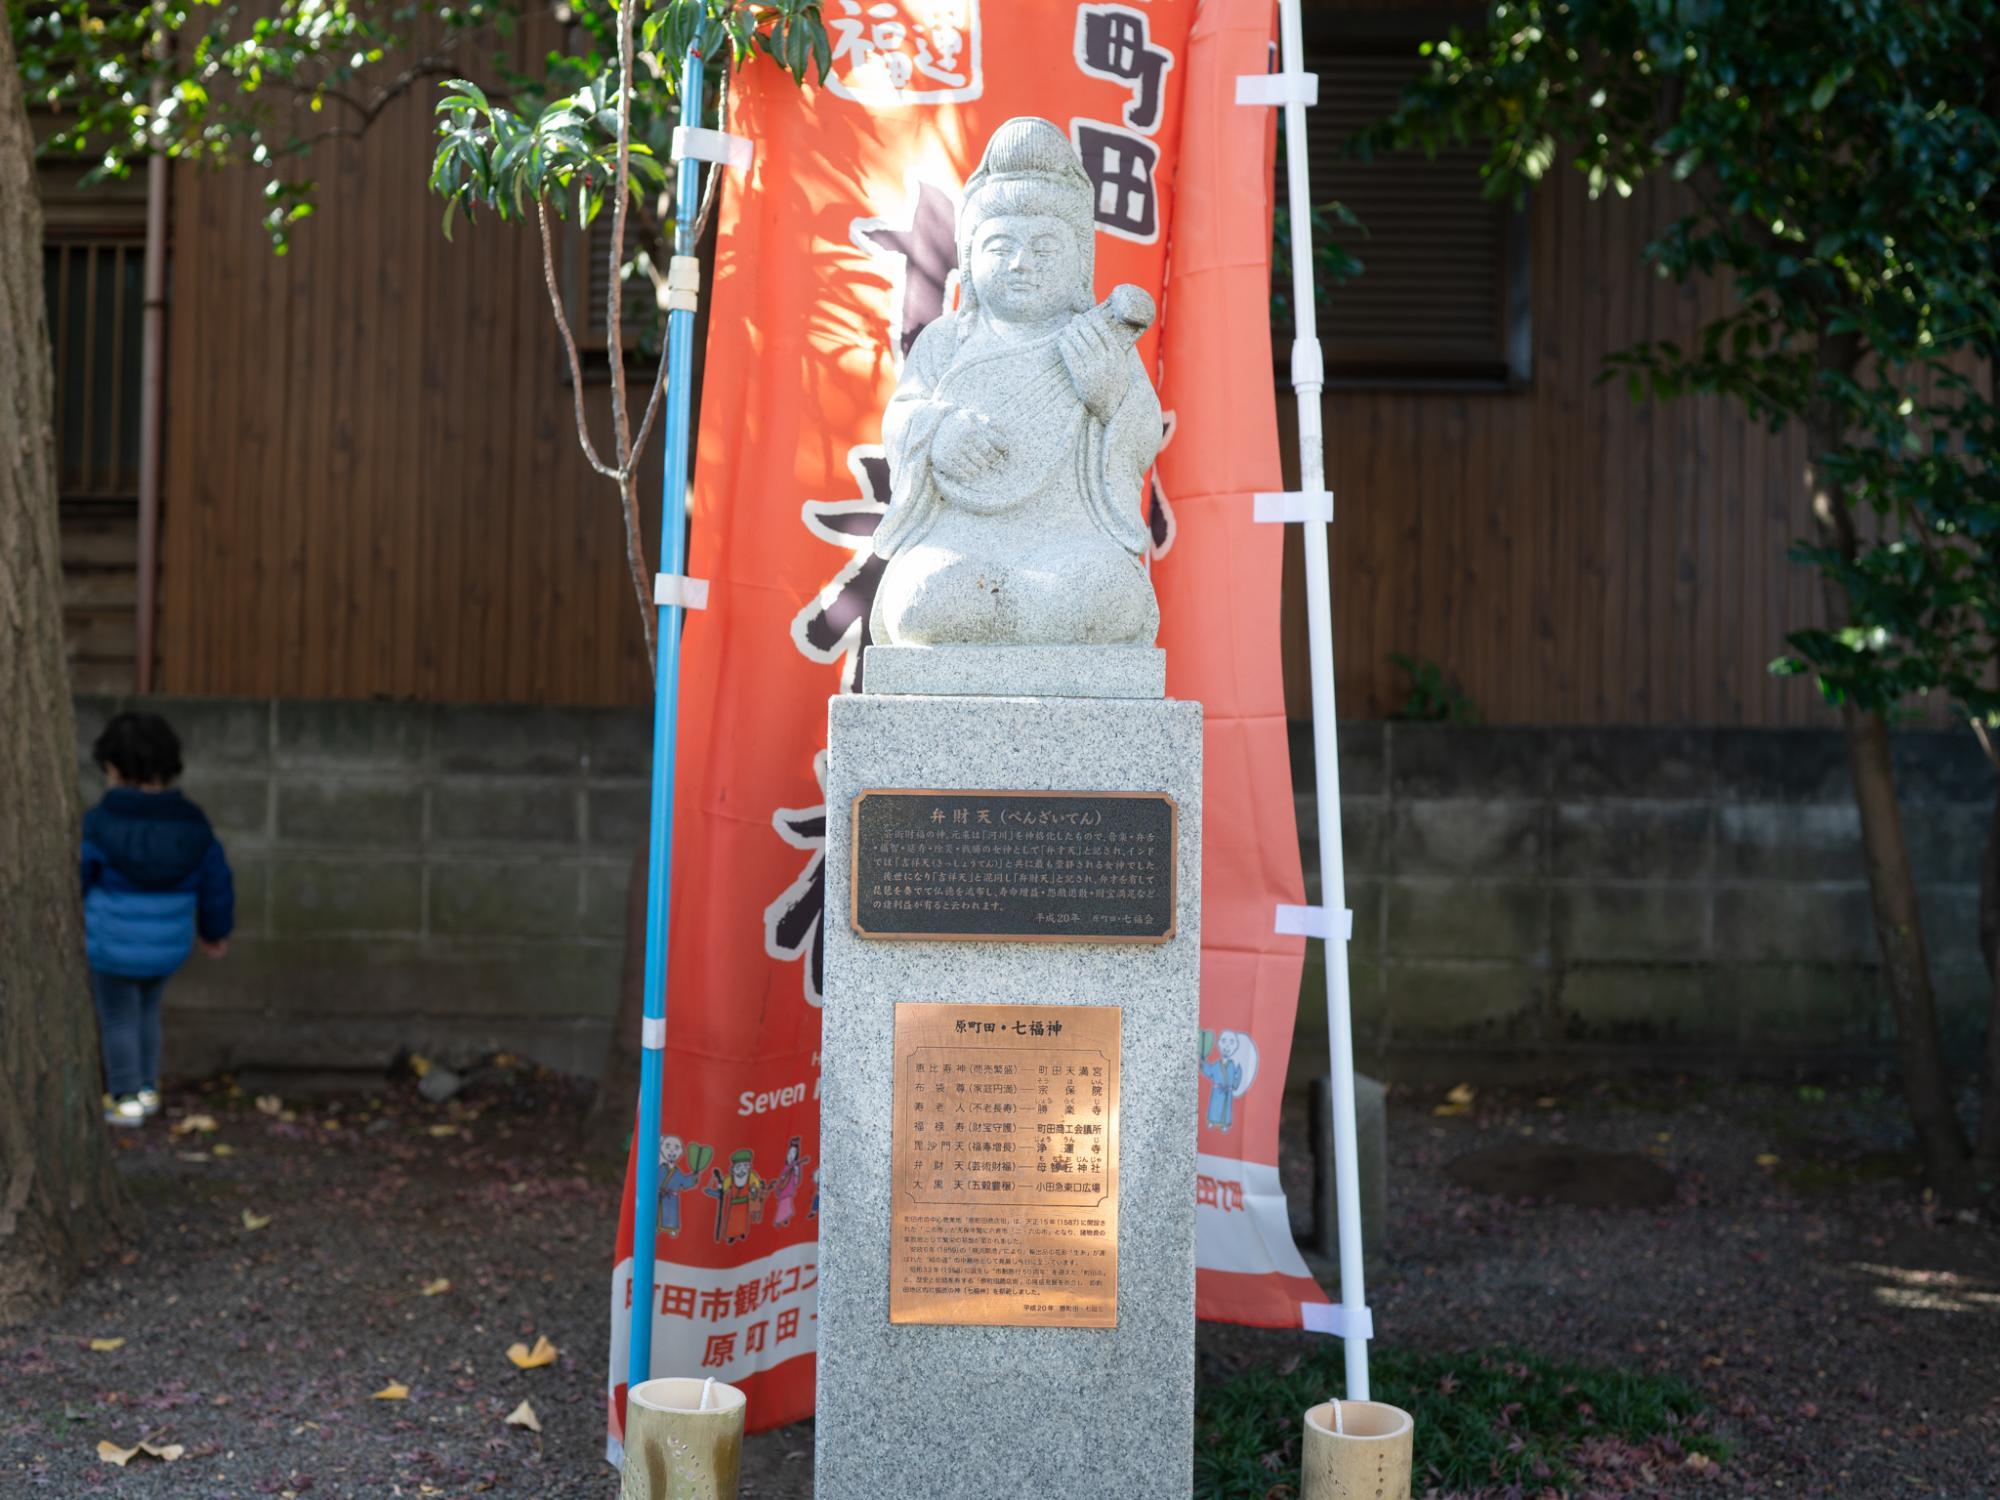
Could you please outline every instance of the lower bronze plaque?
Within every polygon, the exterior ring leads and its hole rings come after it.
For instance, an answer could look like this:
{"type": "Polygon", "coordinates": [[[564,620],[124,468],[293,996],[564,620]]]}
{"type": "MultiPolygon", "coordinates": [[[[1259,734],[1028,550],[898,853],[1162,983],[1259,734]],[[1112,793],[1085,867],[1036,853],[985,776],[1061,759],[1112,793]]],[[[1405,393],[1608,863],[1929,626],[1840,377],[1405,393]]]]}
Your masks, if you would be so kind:
{"type": "Polygon", "coordinates": [[[1113,1327],[1117,1325],[1117,1181],[1120,1009],[1116,1006],[900,1003],[895,1008],[890,1320],[897,1324],[1113,1327]]]}
{"type": "Polygon", "coordinates": [[[921,791],[870,789],[853,800],[851,920],[856,933],[871,938],[1165,942],[1176,924],[1177,806],[1172,796],[1151,792],[921,791]]]}

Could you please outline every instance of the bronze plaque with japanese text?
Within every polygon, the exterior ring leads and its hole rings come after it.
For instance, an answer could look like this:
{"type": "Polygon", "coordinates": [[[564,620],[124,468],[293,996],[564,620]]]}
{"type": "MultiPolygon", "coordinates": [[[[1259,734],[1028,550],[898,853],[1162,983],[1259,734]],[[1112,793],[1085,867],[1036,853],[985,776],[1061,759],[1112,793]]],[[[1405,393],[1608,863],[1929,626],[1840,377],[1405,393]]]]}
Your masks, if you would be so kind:
{"type": "Polygon", "coordinates": [[[890,1322],[897,1324],[1032,1326],[1111,1328],[1117,1326],[1117,1160],[1121,1010],[1116,1006],[902,1003],[895,1006],[893,1111],[890,1322]]]}
{"type": "Polygon", "coordinates": [[[1165,942],[1176,926],[1177,805],[1171,796],[1149,792],[1024,792],[981,790],[934,791],[869,789],[853,799],[851,919],[855,932],[867,938],[982,940],[1165,942]]]}

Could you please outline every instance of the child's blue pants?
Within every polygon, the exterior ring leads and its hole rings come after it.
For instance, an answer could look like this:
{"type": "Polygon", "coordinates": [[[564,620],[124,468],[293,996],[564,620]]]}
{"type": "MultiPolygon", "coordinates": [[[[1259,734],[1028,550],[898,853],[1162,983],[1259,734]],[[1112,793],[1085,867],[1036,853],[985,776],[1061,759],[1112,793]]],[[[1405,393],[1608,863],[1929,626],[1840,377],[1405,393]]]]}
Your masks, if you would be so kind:
{"type": "Polygon", "coordinates": [[[92,993],[99,1024],[101,1048],[108,1092],[115,1098],[124,1098],[145,1089],[157,1089],[161,1038],[160,1005],[166,978],[132,979],[91,970],[92,993]]]}

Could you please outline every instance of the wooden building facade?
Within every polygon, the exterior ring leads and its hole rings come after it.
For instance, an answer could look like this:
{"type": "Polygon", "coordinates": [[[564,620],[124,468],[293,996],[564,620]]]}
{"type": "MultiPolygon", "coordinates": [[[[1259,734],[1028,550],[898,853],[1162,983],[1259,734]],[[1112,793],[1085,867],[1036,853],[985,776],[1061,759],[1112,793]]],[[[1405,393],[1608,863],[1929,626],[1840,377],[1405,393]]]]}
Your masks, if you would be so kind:
{"type": "MultiPolygon", "coordinates": [[[[1593,204],[1575,173],[1562,172],[1519,212],[1481,199],[1472,157],[1345,164],[1330,147],[1412,67],[1413,44],[1450,18],[1421,10],[1338,5],[1312,11],[1314,64],[1323,75],[1315,195],[1353,202],[1369,230],[1350,242],[1369,270],[1326,300],[1323,328],[1334,377],[1324,401],[1330,483],[1338,498],[1333,572],[1342,709],[1351,716],[1393,715],[1407,693],[1395,652],[1436,666],[1487,723],[1776,726],[1826,721],[1809,685],[1767,674],[1787,630],[1815,618],[1817,585],[1785,553],[1807,529],[1798,438],[1772,438],[1711,399],[1640,405],[1602,377],[1607,354],[1646,338],[1683,337],[1717,308],[1720,290],[1678,290],[1641,267],[1641,248],[1674,212],[1664,189],[1593,204]]],[[[249,173],[173,170],[155,688],[174,694],[581,705],[635,704],[649,691],[613,489],[578,454],[570,396],[531,229],[485,221],[446,240],[426,185],[433,101],[420,90],[391,107],[362,140],[329,142],[312,159],[320,206],[283,259],[267,248],[259,181],[249,173]]],[[[112,343],[133,224],[130,195],[78,196],[51,224],[51,296],[58,329],[86,329],[77,276],[87,281],[100,368],[83,375],[64,340],[65,544],[79,685],[97,692],[129,688],[134,630],[130,494],[123,460],[71,472],[66,455],[123,389],[100,365],[137,354],[112,343]]],[[[1287,656],[1303,713],[1303,611],[1295,588],[1287,599],[1287,656]]],[[[602,386],[587,398],[605,433],[602,386]]]]}

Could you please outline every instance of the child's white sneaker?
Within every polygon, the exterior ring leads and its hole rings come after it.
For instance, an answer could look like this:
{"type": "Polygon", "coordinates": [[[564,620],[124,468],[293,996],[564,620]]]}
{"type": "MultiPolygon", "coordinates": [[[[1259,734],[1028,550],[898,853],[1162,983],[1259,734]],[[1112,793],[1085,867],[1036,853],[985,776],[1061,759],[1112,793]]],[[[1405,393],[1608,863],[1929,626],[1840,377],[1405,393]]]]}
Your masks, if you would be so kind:
{"type": "Polygon", "coordinates": [[[105,1121],[114,1126],[128,1128],[142,1126],[147,1116],[146,1111],[137,1096],[125,1096],[106,1108],[104,1114],[105,1121]]]}
{"type": "Polygon", "coordinates": [[[150,1118],[157,1114],[161,1107],[161,1096],[156,1089],[141,1089],[136,1096],[146,1118],[150,1118]]]}

